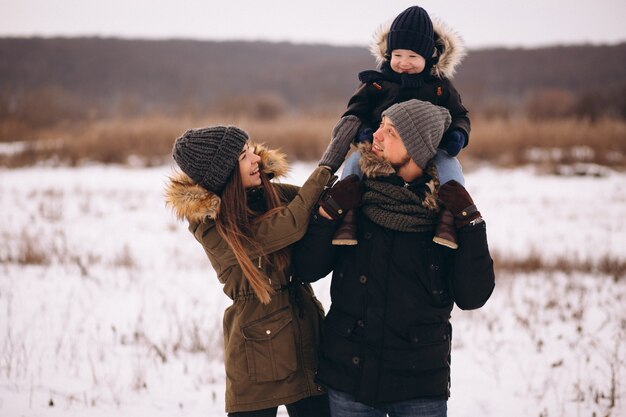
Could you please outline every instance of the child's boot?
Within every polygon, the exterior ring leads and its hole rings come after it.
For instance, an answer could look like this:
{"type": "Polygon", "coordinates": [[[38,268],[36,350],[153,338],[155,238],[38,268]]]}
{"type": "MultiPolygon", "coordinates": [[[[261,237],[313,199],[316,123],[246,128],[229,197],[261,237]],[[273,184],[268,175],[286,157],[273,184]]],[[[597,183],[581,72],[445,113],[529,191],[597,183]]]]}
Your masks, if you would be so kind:
{"type": "Polygon", "coordinates": [[[356,218],[354,210],[350,209],[346,213],[338,228],[333,236],[332,243],[334,245],[357,245],[358,243],[356,236],[356,218]]]}
{"type": "Polygon", "coordinates": [[[440,187],[438,196],[440,201],[445,208],[442,213],[440,222],[433,240],[438,243],[448,246],[454,249],[458,247],[456,236],[456,231],[469,225],[475,225],[482,222],[481,214],[478,210],[471,197],[463,186],[455,180],[451,180],[444,184],[440,187]],[[448,239],[444,236],[438,239],[442,225],[450,223],[444,227],[452,232],[453,239],[448,239]],[[453,240],[453,246],[442,242],[453,240]]]}
{"type": "Polygon", "coordinates": [[[455,220],[453,213],[448,209],[444,208],[441,213],[440,219],[436,229],[435,236],[433,237],[433,241],[441,245],[454,249],[458,248],[456,231],[455,220]]]}

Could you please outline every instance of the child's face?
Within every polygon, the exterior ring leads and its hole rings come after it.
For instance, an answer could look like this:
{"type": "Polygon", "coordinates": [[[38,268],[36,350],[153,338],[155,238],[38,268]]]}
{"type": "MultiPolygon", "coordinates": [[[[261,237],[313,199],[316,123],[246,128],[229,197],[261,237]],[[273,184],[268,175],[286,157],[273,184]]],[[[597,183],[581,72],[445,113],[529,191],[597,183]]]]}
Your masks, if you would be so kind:
{"type": "Polygon", "coordinates": [[[417,74],[421,73],[424,69],[426,64],[425,60],[422,56],[411,50],[401,49],[396,49],[391,52],[391,58],[390,65],[393,71],[398,73],[417,74]]]}

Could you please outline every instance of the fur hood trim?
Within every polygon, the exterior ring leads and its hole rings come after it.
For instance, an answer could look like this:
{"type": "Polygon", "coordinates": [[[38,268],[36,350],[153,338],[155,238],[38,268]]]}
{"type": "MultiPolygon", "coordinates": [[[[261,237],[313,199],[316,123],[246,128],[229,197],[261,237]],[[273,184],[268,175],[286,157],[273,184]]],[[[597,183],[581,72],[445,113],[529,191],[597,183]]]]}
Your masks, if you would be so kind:
{"type": "MultiPolygon", "coordinates": [[[[453,78],[457,68],[460,64],[467,53],[464,43],[460,35],[449,27],[442,21],[437,18],[432,19],[436,42],[436,47],[437,51],[433,56],[438,57],[438,61],[431,70],[431,74],[440,78],[453,78]]],[[[374,34],[369,49],[371,53],[376,59],[378,68],[380,68],[384,62],[388,60],[386,56],[387,48],[387,36],[391,26],[393,18],[378,27],[374,34]]]]}
{"type": "MultiPolygon", "coordinates": [[[[188,175],[178,169],[169,176],[165,191],[165,205],[171,207],[176,217],[180,220],[197,221],[201,222],[210,219],[214,219],[218,216],[221,200],[218,195],[207,190],[193,181],[188,175]]],[[[289,169],[285,154],[277,150],[270,149],[261,144],[250,142],[250,146],[255,154],[259,155],[261,159],[259,162],[260,170],[272,178],[277,178],[285,176],[289,169]]]]}
{"type": "Polygon", "coordinates": [[[361,155],[359,165],[364,177],[371,178],[383,177],[395,174],[395,170],[389,162],[378,157],[372,152],[372,144],[365,142],[358,145],[358,148],[361,155]]]}
{"type": "MultiPolygon", "coordinates": [[[[361,156],[359,163],[364,179],[374,179],[378,177],[385,177],[396,173],[395,170],[389,162],[381,159],[375,155],[371,149],[373,145],[367,142],[359,144],[358,148],[360,152],[361,156]]],[[[430,175],[432,179],[426,183],[429,189],[424,199],[423,206],[432,211],[439,211],[438,194],[438,190],[440,185],[436,167],[432,159],[427,165],[426,172],[430,175]]]]}

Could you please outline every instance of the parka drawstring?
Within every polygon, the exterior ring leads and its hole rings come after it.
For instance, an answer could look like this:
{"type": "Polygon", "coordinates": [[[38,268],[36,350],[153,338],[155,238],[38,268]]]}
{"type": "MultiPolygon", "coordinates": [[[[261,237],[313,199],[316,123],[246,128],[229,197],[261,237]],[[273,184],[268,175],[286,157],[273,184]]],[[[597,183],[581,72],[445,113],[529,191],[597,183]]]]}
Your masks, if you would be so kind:
{"type": "MultiPolygon", "coordinates": [[[[262,265],[262,258],[260,255],[258,258],[258,264],[257,266],[259,270],[262,270],[263,266],[262,265]]],[[[272,282],[271,277],[268,277],[268,282],[271,287],[272,282]]]]}

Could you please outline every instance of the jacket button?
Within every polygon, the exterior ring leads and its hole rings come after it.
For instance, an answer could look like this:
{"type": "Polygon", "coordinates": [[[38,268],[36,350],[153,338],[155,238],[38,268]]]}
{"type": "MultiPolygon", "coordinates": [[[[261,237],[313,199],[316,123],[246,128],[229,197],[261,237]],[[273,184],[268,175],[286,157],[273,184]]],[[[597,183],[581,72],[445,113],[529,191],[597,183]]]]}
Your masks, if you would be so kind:
{"type": "Polygon", "coordinates": [[[323,389],[320,385],[317,385],[317,391],[321,391],[319,392],[323,391],[323,389]]]}
{"type": "Polygon", "coordinates": [[[271,330],[267,329],[266,332],[267,335],[270,335],[271,334],[271,330]]]}
{"type": "Polygon", "coordinates": [[[366,232],[364,235],[364,238],[367,239],[371,239],[372,235],[370,232],[366,232]]]}
{"type": "Polygon", "coordinates": [[[360,358],[356,356],[352,358],[352,362],[354,365],[358,365],[360,362],[360,358]]]}
{"type": "Polygon", "coordinates": [[[358,320],[357,323],[358,326],[362,328],[365,327],[365,323],[364,320],[358,320]]]}
{"type": "Polygon", "coordinates": [[[359,278],[359,282],[362,284],[365,284],[367,281],[367,277],[365,275],[361,275],[359,278]]]}

